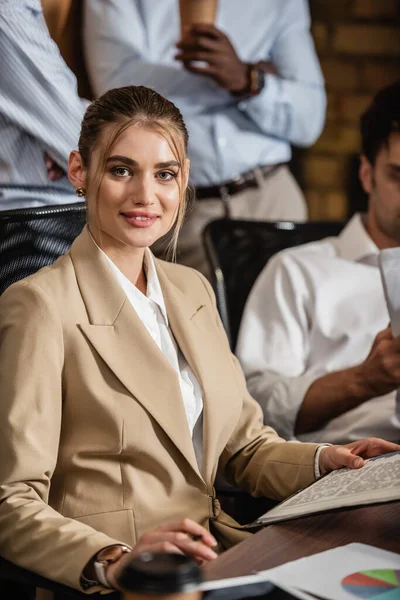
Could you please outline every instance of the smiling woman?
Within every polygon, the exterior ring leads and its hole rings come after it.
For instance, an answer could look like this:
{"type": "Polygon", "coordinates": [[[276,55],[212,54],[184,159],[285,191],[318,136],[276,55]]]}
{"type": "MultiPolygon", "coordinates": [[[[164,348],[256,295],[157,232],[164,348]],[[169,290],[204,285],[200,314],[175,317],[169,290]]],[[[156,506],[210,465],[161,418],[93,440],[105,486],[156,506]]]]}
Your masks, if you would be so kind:
{"type": "Polygon", "coordinates": [[[110,228],[120,242],[134,248],[143,248],[152,244],[169,231],[175,222],[175,231],[171,241],[171,252],[175,256],[178,236],[185,212],[189,169],[189,162],[187,155],[188,134],[180,112],[172,103],[147,88],[131,86],[108,92],[88,108],[82,126],[78,152],[71,152],[69,168],[69,177],[74,186],[86,190],[90,228],[94,238],[100,245],[110,243],[110,228]],[[135,228],[148,230],[135,236],[135,228]]]}
{"type": "Polygon", "coordinates": [[[221,510],[214,488],[217,469],[235,485],[255,495],[282,499],[314,480],[320,473],[344,466],[361,467],[362,458],[399,449],[397,445],[371,439],[338,448],[284,441],[269,427],[263,425],[261,407],[249,396],[242,373],[230,350],[208,281],[193,269],[155,259],[148,248],[174,226],[174,245],[184,214],[189,167],[186,151],[188,135],[179,110],[171,103],[146,87],[130,87],[108,92],[90,105],[83,121],[78,151],[71,152],[68,176],[79,192],[86,191],[89,222],[68,252],[54,264],[9,287],[0,300],[0,555],[45,577],[81,590],[120,589],[119,576],[126,563],[143,550],[185,553],[199,562],[215,559],[217,553],[250,535],[221,510]]]}

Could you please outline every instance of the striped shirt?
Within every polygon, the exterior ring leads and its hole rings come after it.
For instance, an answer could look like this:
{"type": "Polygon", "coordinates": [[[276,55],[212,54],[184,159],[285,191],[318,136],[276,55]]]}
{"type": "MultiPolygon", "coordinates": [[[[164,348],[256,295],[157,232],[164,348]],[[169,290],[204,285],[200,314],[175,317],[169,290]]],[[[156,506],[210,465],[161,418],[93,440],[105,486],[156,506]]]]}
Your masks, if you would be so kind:
{"type": "Polygon", "coordinates": [[[43,15],[40,0],[1,0],[0,5],[0,209],[5,209],[77,201],[74,191],[66,176],[55,182],[49,180],[44,161],[45,152],[66,172],[70,150],[77,147],[81,122],[85,108],[84,103],[77,94],[76,79],[65,63],[55,42],[51,39],[43,15]],[[34,192],[24,200],[23,188],[32,186],[34,192]],[[35,195],[35,186],[46,191],[35,195]]]}

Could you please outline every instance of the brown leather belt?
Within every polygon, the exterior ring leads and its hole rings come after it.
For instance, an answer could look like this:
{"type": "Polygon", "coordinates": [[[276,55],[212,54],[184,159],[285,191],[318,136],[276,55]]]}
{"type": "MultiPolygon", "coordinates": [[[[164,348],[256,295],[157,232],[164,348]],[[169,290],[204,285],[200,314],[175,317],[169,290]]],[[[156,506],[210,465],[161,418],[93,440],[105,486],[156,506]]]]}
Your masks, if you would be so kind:
{"type": "Polygon", "coordinates": [[[268,177],[270,175],[280,167],[287,163],[280,163],[278,164],[261,166],[239,175],[238,177],[221,184],[212,186],[200,187],[195,187],[196,199],[203,200],[214,198],[220,198],[224,200],[228,197],[236,194],[248,188],[253,188],[258,187],[258,182],[256,174],[257,170],[261,173],[264,178],[268,177]]]}

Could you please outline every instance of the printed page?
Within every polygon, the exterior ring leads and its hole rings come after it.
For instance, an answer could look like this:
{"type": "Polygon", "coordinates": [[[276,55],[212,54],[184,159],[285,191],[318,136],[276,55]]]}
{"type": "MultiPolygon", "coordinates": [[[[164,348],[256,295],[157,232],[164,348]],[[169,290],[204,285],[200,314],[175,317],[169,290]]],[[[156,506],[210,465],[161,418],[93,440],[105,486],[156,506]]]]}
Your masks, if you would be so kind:
{"type": "Polygon", "coordinates": [[[363,468],[354,470],[346,468],[331,472],[281,503],[259,518],[254,524],[265,524],[342,507],[377,503],[394,500],[400,500],[400,452],[396,452],[369,459],[365,464],[363,468]]]}
{"type": "Polygon", "coordinates": [[[392,328],[393,336],[397,338],[400,334],[400,247],[382,250],[379,255],[378,260],[384,291],[392,328]]]}
{"type": "Polygon", "coordinates": [[[271,582],[278,586],[290,582],[290,587],[327,600],[356,600],[361,598],[375,600],[398,600],[400,596],[400,555],[371,546],[357,543],[352,543],[290,562],[261,573],[266,575],[271,582]]]}

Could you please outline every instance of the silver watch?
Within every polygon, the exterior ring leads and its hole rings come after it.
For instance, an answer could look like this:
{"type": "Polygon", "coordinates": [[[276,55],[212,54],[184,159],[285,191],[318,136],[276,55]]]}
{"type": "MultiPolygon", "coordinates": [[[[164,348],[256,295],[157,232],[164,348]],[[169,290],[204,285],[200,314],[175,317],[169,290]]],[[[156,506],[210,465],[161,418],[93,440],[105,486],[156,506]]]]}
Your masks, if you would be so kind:
{"type": "Polygon", "coordinates": [[[127,546],[123,545],[113,545],[103,549],[96,555],[95,560],[93,564],[97,580],[97,582],[104,586],[108,588],[112,588],[107,578],[106,573],[106,569],[108,565],[113,563],[119,560],[124,553],[130,553],[131,549],[127,546]]]}

